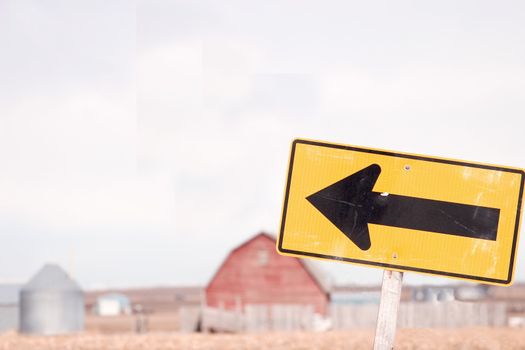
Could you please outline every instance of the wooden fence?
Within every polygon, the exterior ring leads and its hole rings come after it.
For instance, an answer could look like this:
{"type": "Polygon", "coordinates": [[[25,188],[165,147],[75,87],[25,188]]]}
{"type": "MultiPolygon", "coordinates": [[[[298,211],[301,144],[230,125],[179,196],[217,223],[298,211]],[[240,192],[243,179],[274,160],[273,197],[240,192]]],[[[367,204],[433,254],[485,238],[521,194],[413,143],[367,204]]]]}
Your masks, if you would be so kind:
{"type": "MultiPolygon", "coordinates": [[[[506,303],[479,303],[469,302],[449,301],[434,303],[406,302],[400,304],[398,319],[398,328],[453,328],[477,326],[487,326],[492,327],[501,326],[505,326],[507,322],[506,303]]],[[[378,304],[365,304],[361,305],[331,305],[330,316],[333,329],[371,328],[375,327],[377,318],[378,304]]]]}
{"type": "Polygon", "coordinates": [[[313,306],[295,305],[247,305],[245,308],[245,326],[244,330],[249,331],[284,330],[314,330],[316,317],[313,306]]]}
{"type": "MultiPolygon", "coordinates": [[[[334,329],[374,328],[376,323],[378,308],[378,304],[331,304],[328,316],[324,318],[319,315],[315,314],[312,306],[298,305],[246,305],[243,313],[239,312],[207,307],[203,308],[181,308],[180,313],[181,331],[189,332],[194,330],[228,332],[255,332],[277,330],[283,331],[294,330],[320,331],[334,329]]],[[[507,325],[506,303],[477,303],[469,302],[450,301],[446,302],[430,303],[411,302],[401,303],[398,318],[398,328],[453,328],[479,326],[485,326],[494,327],[507,325]]]]}
{"type": "MultiPolygon", "coordinates": [[[[200,329],[205,332],[211,331],[230,332],[253,332],[277,330],[312,330],[317,326],[316,321],[320,318],[313,312],[313,306],[297,305],[284,305],[277,304],[273,305],[246,305],[243,313],[215,308],[205,307],[200,310],[200,329]]],[[[188,331],[193,327],[187,326],[188,322],[195,324],[195,318],[192,319],[189,312],[181,310],[181,329],[188,331]]]]}

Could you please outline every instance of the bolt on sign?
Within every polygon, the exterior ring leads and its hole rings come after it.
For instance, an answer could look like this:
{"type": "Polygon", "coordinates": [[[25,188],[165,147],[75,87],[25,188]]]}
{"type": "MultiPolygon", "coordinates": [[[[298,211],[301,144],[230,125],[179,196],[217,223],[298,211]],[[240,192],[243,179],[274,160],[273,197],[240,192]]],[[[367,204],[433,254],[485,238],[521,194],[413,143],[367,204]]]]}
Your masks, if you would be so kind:
{"type": "Polygon", "coordinates": [[[292,145],[279,237],[277,247],[281,254],[302,257],[329,259],[401,271],[411,271],[495,284],[508,285],[512,282],[519,232],[525,172],[521,169],[470,162],[298,139],[292,145]]]}

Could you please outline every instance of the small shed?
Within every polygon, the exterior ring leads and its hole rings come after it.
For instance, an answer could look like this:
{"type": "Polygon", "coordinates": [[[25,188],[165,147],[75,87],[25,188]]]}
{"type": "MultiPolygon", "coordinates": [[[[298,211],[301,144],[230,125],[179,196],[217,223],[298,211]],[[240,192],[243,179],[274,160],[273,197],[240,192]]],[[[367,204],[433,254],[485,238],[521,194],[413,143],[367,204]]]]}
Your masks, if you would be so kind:
{"type": "Polygon", "coordinates": [[[19,294],[21,286],[14,284],[0,284],[0,332],[8,330],[14,330],[18,329],[19,321],[19,294]]]}
{"type": "Polygon", "coordinates": [[[211,280],[205,290],[206,302],[207,306],[226,310],[241,311],[248,305],[300,305],[311,306],[318,315],[326,315],[328,310],[330,286],[328,276],[323,273],[311,262],[303,259],[282,256],[276,253],[276,238],[266,233],[260,233],[245,242],[231,251],[211,280]]]}
{"type": "Polygon", "coordinates": [[[126,295],[119,293],[108,293],[110,294],[105,294],[98,297],[93,310],[96,315],[103,316],[110,316],[127,315],[131,314],[131,304],[129,299],[126,295]]]}
{"type": "Polygon", "coordinates": [[[84,330],[84,298],[82,290],[76,282],[61,268],[57,265],[53,264],[47,264],[20,290],[20,325],[19,329],[21,333],[40,335],[53,335],[64,334],[84,330]]]}

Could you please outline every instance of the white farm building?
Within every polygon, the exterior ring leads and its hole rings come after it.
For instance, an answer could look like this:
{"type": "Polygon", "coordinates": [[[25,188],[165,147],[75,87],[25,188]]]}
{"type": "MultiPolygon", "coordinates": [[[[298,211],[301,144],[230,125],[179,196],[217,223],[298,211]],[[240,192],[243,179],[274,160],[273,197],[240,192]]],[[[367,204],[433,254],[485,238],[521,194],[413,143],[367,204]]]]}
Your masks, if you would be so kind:
{"type": "Polygon", "coordinates": [[[127,315],[131,314],[131,304],[128,297],[122,294],[116,293],[111,293],[103,295],[97,298],[93,311],[96,315],[103,316],[110,316],[127,315]]]}

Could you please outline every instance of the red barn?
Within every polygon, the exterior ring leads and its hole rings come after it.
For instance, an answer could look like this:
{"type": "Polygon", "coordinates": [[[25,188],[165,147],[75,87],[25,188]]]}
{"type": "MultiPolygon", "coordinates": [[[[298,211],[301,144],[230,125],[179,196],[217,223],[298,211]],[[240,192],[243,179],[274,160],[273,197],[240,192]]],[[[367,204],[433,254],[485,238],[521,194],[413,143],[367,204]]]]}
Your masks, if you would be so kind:
{"type": "Polygon", "coordinates": [[[276,253],[276,241],[274,237],[265,233],[260,233],[231,251],[206,288],[206,301],[208,306],[230,310],[237,310],[249,304],[279,304],[312,305],[317,313],[326,315],[329,300],[328,280],[306,260],[282,256],[276,253]]]}

